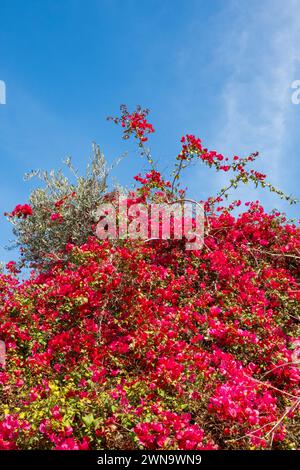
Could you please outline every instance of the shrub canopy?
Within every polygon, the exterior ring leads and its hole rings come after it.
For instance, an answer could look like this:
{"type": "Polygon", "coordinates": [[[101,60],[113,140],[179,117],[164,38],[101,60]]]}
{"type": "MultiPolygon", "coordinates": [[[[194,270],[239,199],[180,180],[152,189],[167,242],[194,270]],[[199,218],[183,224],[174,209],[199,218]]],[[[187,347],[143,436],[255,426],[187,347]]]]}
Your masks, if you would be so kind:
{"type": "MultiPolygon", "coordinates": [[[[115,122],[122,125],[125,138],[134,136],[151,167],[145,176],[136,176],[137,188],[127,195],[128,203],[185,199],[179,184],[180,173],[186,165],[197,159],[220,171],[233,173],[228,185],[206,201],[205,242],[202,250],[186,251],[183,240],[99,240],[93,235],[91,215],[94,204],[87,204],[87,228],[81,239],[70,222],[71,218],[84,217],[84,196],[90,194],[86,180],[82,182],[81,205],[77,205],[79,188],[58,192],[56,200],[38,192],[31,198],[29,207],[20,206],[8,217],[15,223],[17,236],[27,259],[36,262],[37,268],[28,280],[21,281],[16,277],[17,266],[10,262],[7,267],[10,272],[0,276],[1,310],[0,339],[5,342],[7,353],[5,368],[0,369],[0,449],[265,449],[295,449],[299,447],[299,359],[297,351],[300,342],[299,315],[299,283],[300,229],[277,212],[267,214],[258,202],[248,203],[244,211],[234,217],[231,211],[240,201],[222,205],[228,191],[240,183],[253,182],[285,196],[266,181],[265,175],[247,168],[258,155],[226,161],[223,156],[203,148],[200,139],[184,135],[174,171],[169,180],[164,179],[154,166],[149,150],[145,148],[146,136],[154,131],[147,121],[147,111],[140,108],[131,114],[123,106],[121,118],[114,118],[115,122]],[[45,231],[48,235],[46,253],[50,255],[51,265],[44,264],[45,254],[40,243],[35,248],[34,239],[42,240],[45,231]]],[[[97,189],[100,200],[105,190],[105,182],[97,189]]]]}

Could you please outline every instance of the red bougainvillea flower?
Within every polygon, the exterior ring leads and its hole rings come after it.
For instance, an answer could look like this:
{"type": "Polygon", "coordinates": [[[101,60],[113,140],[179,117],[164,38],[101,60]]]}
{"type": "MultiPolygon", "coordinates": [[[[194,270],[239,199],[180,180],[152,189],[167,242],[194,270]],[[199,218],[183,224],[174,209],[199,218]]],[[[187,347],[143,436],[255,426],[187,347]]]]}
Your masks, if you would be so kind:
{"type": "Polygon", "coordinates": [[[58,212],[56,212],[51,214],[50,219],[51,221],[55,221],[61,223],[63,222],[63,216],[58,212]]]}
{"type": "Polygon", "coordinates": [[[20,271],[17,266],[17,263],[13,261],[11,261],[7,263],[5,267],[6,267],[7,271],[11,273],[12,274],[16,274],[20,272],[20,271]]]}
{"type": "Polygon", "coordinates": [[[22,205],[18,204],[13,210],[10,214],[11,217],[25,218],[28,216],[32,215],[32,209],[30,205],[26,204],[22,205]]]}

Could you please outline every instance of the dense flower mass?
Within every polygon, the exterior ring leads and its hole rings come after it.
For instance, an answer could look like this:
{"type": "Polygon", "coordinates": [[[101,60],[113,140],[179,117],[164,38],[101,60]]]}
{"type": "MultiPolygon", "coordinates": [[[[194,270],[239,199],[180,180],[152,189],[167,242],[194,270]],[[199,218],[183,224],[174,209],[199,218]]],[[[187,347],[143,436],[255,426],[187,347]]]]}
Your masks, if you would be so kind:
{"type": "MultiPolygon", "coordinates": [[[[100,240],[92,236],[79,246],[69,241],[64,250],[67,257],[56,257],[50,269],[37,269],[28,280],[18,280],[16,266],[9,263],[7,274],[0,274],[0,340],[6,344],[6,366],[0,369],[0,449],[42,449],[65,450],[104,449],[295,449],[299,447],[300,371],[294,348],[300,341],[299,314],[300,288],[300,229],[276,212],[268,214],[258,202],[248,203],[238,216],[233,216],[228,208],[215,207],[216,199],[206,201],[205,238],[202,251],[185,251],[183,240],[100,240]]],[[[180,197],[169,180],[165,180],[156,169],[134,178],[139,186],[128,195],[128,205],[149,199],[168,201],[180,197]]],[[[223,166],[221,156],[202,149],[201,141],[188,136],[183,139],[183,155],[189,158],[192,151],[223,166]]],[[[46,220],[63,230],[65,222],[64,201],[54,206],[46,220]]],[[[247,160],[235,157],[228,164],[240,176],[247,160]]],[[[264,175],[244,171],[254,178],[265,180],[264,175]]]]}
{"type": "Polygon", "coordinates": [[[215,448],[265,448],[271,445],[276,448],[293,448],[297,445],[296,434],[299,416],[295,403],[299,398],[299,367],[292,362],[293,343],[299,336],[299,320],[295,319],[299,296],[299,266],[292,257],[300,248],[299,228],[280,224],[276,217],[265,214],[260,206],[253,205],[235,220],[229,213],[210,219],[211,228],[206,240],[206,248],[199,252],[185,252],[180,241],[151,243],[127,242],[120,246],[92,239],[82,246],[73,248],[68,267],[57,265],[51,270],[20,283],[11,275],[1,275],[1,315],[0,338],[5,341],[7,349],[7,368],[0,373],[2,393],[2,420],[0,430],[0,448],[7,448],[132,448],[139,447],[192,449],[215,448]]]}

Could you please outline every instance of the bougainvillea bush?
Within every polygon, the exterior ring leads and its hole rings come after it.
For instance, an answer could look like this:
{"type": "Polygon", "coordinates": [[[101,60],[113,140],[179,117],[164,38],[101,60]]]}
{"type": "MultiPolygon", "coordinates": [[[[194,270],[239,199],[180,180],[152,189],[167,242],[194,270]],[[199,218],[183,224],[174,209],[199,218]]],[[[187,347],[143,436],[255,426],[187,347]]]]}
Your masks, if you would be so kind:
{"type": "MultiPolygon", "coordinates": [[[[76,205],[76,189],[53,202],[53,208],[27,204],[17,206],[9,215],[17,233],[27,233],[28,240],[19,239],[22,251],[35,267],[29,279],[18,280],[18,265],[11,262],[0,278],[1,310],[0,338],[6,345],[6,362],[0,370],[0,449],[252,449],[299,449],[299,383],[300,377],[298,348],[300,343],[299,286],[300,232],[298,226],[288,221],[278,212],[266,213],[258,202],[248,202],[242,211],[241,200],[225,205],[227,193],[241,183],[254,183],[286,197],[267,181],[265,175],[248,168],[258,155],[228,159],[203,147],[200,139],[190,135],[183,137],[173,173],[167,181],[155,167],[150,152],[145,146],[148,137],[154,130],[147,120],[147,111],[139,108],[131,114],[123,106],[121,118],[112,119],[123,128],[125,138],[135,137],[141,152],[148,160],[150,167],[148,174],[135,176],[136,188],[127,194],[129,204],[150,201],[169,202],[186,197],[180,186],[180,174],[187,164],[198,161],[231,175],[227,185],[216,195],[204,201],[206,214],[204,247],[199,251],[186,250],[184,240],[100,240],[87,230],[86,240],[80,243],[74,238],[70,222],[70,204],[76,205]],[[35,221],[45,232],[46,257],[29,254],[35,234],[35,221]],[[48,264],[51,238],[64,231],[66,244],[56,249],[52,264],[48,264]],[[231,210],[238,206],[240,210],[235,216],[231,210]]],[[[86,222],[90,221],[91,212],[86,214],[86,222]]]]}

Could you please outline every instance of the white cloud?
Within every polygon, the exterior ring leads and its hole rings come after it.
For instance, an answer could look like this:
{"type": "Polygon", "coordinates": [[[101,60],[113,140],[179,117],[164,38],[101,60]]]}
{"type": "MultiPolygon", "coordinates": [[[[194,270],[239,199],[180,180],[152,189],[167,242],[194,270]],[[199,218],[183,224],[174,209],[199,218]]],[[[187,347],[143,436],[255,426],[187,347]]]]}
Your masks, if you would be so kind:
{"type": "Polygon", "coordinates": [[[263,168],[275,184],[280,185],[281,181],[281,174],[284,167],[284,150],[287,140],[291,138],[290,130],[287,124],[288,117],[293,107],[291,100],[291,84],[296,78],[297,65],[300,59],[300,18],[298,14],[298,5],[296,0],[271,0],[262,2],[232,2],[223,13],[227,20],[232,16],[231,30],[225,29],[222,46],[219,51],[223,66],[229,70],[228,75],[223,87],[221,100],[222,129],[216,136],[216,147],[228,155],[237,154],[244,155],[259,150],[266,160],[262,160],[263,168]]]}

